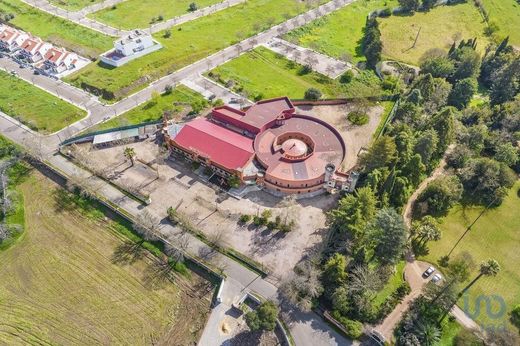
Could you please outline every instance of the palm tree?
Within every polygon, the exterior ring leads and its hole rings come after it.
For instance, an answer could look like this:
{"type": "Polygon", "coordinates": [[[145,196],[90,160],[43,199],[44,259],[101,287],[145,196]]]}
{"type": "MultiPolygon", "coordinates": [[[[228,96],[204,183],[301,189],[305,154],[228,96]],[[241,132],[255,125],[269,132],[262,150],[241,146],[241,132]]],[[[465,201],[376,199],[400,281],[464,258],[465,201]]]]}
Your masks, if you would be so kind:
{"type": "Polygon", "coordinates": [[[134,158],[136,155],[136,153],[134,149],[135,148],[127,147],[124,150],[124,154],[125,158],[131,161],[131,166],[134,166],[134,158]]]}
{"type": "Polygon", "coordinates": [[[441,335],[439,328],[434,324],[421,321],[414,325],[415,333],[421,341],[421,345],[429,346],[437,344],[439,342],[441,335]]]}
{"type": "Polygon", "coordinates": [[[479,274],[465,287],[459,293],[456,300],[451,305],[444,313],[439,322],[441,323],[455,304],[457,300],[475,284],[481,277],[486,276],[490,276],[494,277],[499,273],[501,269],[499,263],[493,259],[489,259],[480,263],[479,274]]]}
{"type": "Polygon", "coordinates": [[[501,268],[499,264],[496,260],[492,259],[488,259],[487,261],[484,261],[480,264],[479,273],[459,294],[459,298],[461,296],[473,286],[481,277],[486,276],[495,276],[499,273],[501,268]]]}

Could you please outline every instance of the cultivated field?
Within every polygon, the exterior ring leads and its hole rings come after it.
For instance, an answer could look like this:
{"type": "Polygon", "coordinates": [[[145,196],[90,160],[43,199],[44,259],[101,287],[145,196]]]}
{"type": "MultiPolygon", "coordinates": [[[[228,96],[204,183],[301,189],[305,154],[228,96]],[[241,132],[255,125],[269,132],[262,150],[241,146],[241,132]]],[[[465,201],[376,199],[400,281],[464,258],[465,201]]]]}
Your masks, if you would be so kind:
{"type": "Polygon", "coordinates": [[[168,112],[180,116],[184,115],[196,106],[201,106],[205,107],[209,104],[201,95],[182,85],[177,87],[170,94],[162,94],[139,106],[109,121],[100,124],[88,130],[91,131],[137,124],[162,119],[164,112],[168,112]]]}
{"type": "Polygon", "coordinates": [[[79,10],[83,8],[103,1],[104,0],[49,0],[50,3],[59,7],[66,9],[70,11],[74,11],[79,10]]]}
{"type": "Polygon", "coordinates": [[[51,15],[27,5],[19,0],[0,0],[0,11],[16,15],[10,22],[18,27],[58,46],[62,46],[78,53],[84,56],[94,57],[107,50],[112,47],[114,38],[106,36],[97,32],[75,24],[71,22],[51,15]]]}
{"type": "Polygon", "coordinates": [[[31,128],[46,134],[57,131],[74,122],[86,116],[86,112],[18,78],[0,70],[0,110],[9,115],[17,119],[31,128]]]}
{"type": "MultiPolygon", "coordinates": [[[[508,313],[516,304],[520,304],[520,297],[518,293],[520,289],[520,253],[517,248],[520,241],[520,219],[517,214],[520,209],[520,182],[516,183],[501,206],[485,213],[458,246],[453,255],[466,251],[470,253],[477,264],[489,258],[495,258],[501,265],[501,271],[496,278],[483,277],[469,291],[471,313],[475,311],[474,304],[476,298],[480,295],[499,295],[506,301],[508,313]]],[[[442,221],[441,227],[443,231],[442,238],[439,242],[430,242],[430,255],[425,258],[435,264],[441,256],[446,255],[456,241],[466,228],[478,215],[482,211],[482,207],[474,208],[465,208],[458,206],[453,209],[442,221]]],[[[508,315],[506,314],[494,319],[486,314],[486,309],[483,303],[480,315],[476,318],[479,322],[490,323],[504,322],[508,320],[508,315]]],[[[495,304],[494,311],[499,310],[499,306],[495,304]]],[[[463,307],[462,299],[458,305],[463,307]]]]}
{"type": "Polygon", "coordinates": [[[0,344],[14,345],[19,344],[130,344],[134,345],[159,344],[192,345],[198,340],[199,333],[204,326],[209,306],[209,296],[198,297],[199,293],[188,287],[205,283],[193,274],[191,279],[178,279],[180,285],[157,279],[154,261],[142,255],[130,263],[125,256],[128,246],[116,231],[116,223],[103,220],[103,214],[96,210],[91,210],[86,214],[78,209],[66,193],[39,173],[35,173],[20,186],[25,198],[26,232],[19,242],[10,248],[0,253],[0,297],[0,344]]]}
{"type": "Polygon", "coordinates": [[[284,38],[296,44],[313,49],[325,54],[336,58],[351,57],[354,62],[365,60],[360,45],[367,16],[370,12],[379,9],[397,7],[397,1],[375,0],[372,1],[363,0],[357,1],[350,5],[329,15],[316,20],[305,26],[288,33],[284,38]]]}
{"type": "MultiPolygon", "coordinates": [[[[114,7],[110,7],[89,15],[89,17],[96,20],[117,28],[127,29],[129,30],[137,28],[146,28],[150,26],[151,22],[161,16],[166,20],[188,13],[189,9],[189,5],[194,1],[190,0],[154,0],[150,1],[136,0],[128,0],[118,4],[114,7]]],[[[200,9],[219,2],[222,0],[199,0],[195,2],[200,9]]]]}
{"type": "Polygon", "coordinates": [[[482,0],[483,3],[490,16],[490,22],[498,24],[499,28],[498,34],[503,37],[510,36],[509,43],[519,48],[520,46],[520,4],[515,0],[482,0]]]}
{"type": "MultiPolygon", "coordinates": [[[[151,81],[181,68],[242,40],[285,20],[307,10],[303,3],[292,0],[249,0],[247,2],[184,24],[173,28],[169,38],[164,38],[164,32],[156,33],[155,38],[163,45],[163,49],[130,62],[123,66],[113,69],[103,67],[99,64],[91,64],[66,79],[79,87],[82,82],[115,93],[117,99],[143,87],[151,81]]],[[[315,4],[327,2],[326,0],[320,0],[315,4]]]]}
{"type": "Polygon", "coordinates": [[[468,2],[450,6],[439,6],[427,12],[418,12],[410,16],[392,16],[388,18],[380,18],[379,21],[383,44],[383,57],[404,62],[417,65],[421,57],[428,50],[434,48],[442,48],[447,51],[455,40],[467,39],[478,37],[477,50],[483,53],[489,41],[484,35],[485,24],[477,8],[472,3],[468,2]],[[414,42],[420,29],[420,33],[414,48],[414,42]]]}
{"type": "Polygon", "coordinates": [[[264,47],[259,47],[216,68],[212,72],[217,75],[220,82],[226,83],[230,80],[234,82],[233,89],[238,92],[245,91],[250,99],[257,98],[257,99],[278,97],[283,95],[296,99],[303,99],[305,91],[312,87],[320,90],[326,98],[357,96],[368,96],[379,95],[383,93],[379,84],[379,78],[367,71],[346,85],[340,83],[316,72],[302,73],[303,66],[291,61],[280,55],[264,47]]]}

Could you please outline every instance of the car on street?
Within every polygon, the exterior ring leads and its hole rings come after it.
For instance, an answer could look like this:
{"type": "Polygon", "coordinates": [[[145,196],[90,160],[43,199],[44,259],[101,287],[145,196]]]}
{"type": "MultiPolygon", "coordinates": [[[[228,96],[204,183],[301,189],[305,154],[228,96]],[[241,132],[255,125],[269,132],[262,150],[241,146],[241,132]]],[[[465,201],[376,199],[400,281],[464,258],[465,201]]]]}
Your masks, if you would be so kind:
{"type": "Polygon", "coordinates": [[[425,272],[423,272],[422,276],[424,277],[422,278],[426,278],[430,277],[430,276],[435,270],[436,269],[432,266],[431,266],[427,268],[425,272]]]}
{"type": "Polygon", "coordinates": [[[442,281],[442,277],[441,275],[437,273],[438,274],[433,275],[432,279],[430,280],[435,283],[436,283],[440,281],[441,279],[442,281]]]}

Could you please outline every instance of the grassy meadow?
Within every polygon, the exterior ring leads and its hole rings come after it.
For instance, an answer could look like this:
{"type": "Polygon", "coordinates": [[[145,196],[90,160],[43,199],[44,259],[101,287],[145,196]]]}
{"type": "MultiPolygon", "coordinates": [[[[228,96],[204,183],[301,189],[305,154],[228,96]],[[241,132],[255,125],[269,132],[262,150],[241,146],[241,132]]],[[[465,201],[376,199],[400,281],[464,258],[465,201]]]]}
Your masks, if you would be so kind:
{"type": "Polygon", "coordinates": [[[378,78],[374,75],[367,71],[355,78],[349,84],[344,84],[313,71],[302,75],[302,66],[264,47],[258,47],[212,70],[213,79],[217,75],[220,82],[232,80],[234,84],[233,88],[238,92],[245,91],[251,99],[270,98],[284,95],[296,99],[302,99],[306,90],[311,87],[319,89],[322,93],[324,98],[379,95],[383,92],[380,87],[378,78]]]}
{"type": "Polygon", "coordinates": [[[313,49],[325,54],[336,58],[340,58],[345,54],[351,57],[353,62],[364,61],[365,59],[361,51],[360,42],[364,34],[363,30],[365,26],[367,16],[370,12],[387,7],[393,8],[398,5],[396,0],[360,0],[349,5],[324,17],[318,19],[285,35],[284,38],[296,44],[313,49]]]}
{"type": "MultiPolygon", "coordinates": [[[[114,27],[129,30],[137,28],[146,28],[150,26],[152,19],[161,16],[166,20],[188,13],[189,7],[193,0],[128,0],[111,7],[107,8],[89,15],[89,17],[98,21],[114,27]]],[[[195,2],[199,9],[206,7],[222,1],[220,0],[199,0],[195,2]]]]}
{"type": "Polygon", "coordinates": [[[481,0],[490,17],[490,23],[495,23],[499,26],[498,34],[502,37],[509,36],[510,38],[509,43],[520,49],[520,4],[515,0],[481,0]]]}
{"type": "Polygon", "coordinates": [[[86,116],[86,112],[59,98],[42,90],[19,78],[0,70],[0,111],[1,111],[17,119],[32,129],[47,134],[55,132],[81,119],[86,116]]]}
{"type": "Polygon", "coordinates": [[[394,16],[378,19],[383,43],[383,58],[396,60],[415,65],[419,64],[420,59],[429,49],[438,48],[448,50],[455,40],[467,39],[477,37],[477,50],[483,53],[489,42],[484,33],[486,25],[479,11],[471,2],[447,6],[441,6],[434,8],[428,12],[418,12],[408,16],[394,16]],[[416,44],[413,48],[414,41],[420,29],[420,33],[416,44]]]}
{"type": "Polygon", "coordinates": [[[205,323],[210,304],[207,296],[194,296],[189,287],[200,283],[200,278],[177,278],[180,286],[158,276],[157,265],[143,250],[135,258],[127,251],[133,246],[115,229],[122,226],[114,221],[107,221],[99,210],[86,211],[73,202],[69,194],[38,172],[34,172],[20,187],[20,192],[24,195],[26,231],[16,244],[0,253],[0,298],[0,344],[12,345],[19,344],[63,345],[128,344],[136,345],[155,344],[173,344],[186,345],[196,343],[205,323]]]}
{"type": "Polygon", "coordinates": [[[163,113],[166,111],[176,114],[182,112],[188,107],[195,102],[198,102],[202,104],[207,104],[207,102],[201,95],[182,85],[177,87],[170,94],[162,94],[155,98],[115,118],[89,129],[88,132],[99,130],[153,121],[162,119],[163,113]]]}
{"type": "MultiPolygon", "coordinates": [[[[501,266],[501,272],[494,278],[482,277],[469,291],[470,311],[474,311],[474,301],[480,295],[500,295],[507,304],[508,313],[515,305],[520,304],[520,265],[520,253],[517,248],[520,243],[520,220],[519,216],[520,206],[520,180],[511,190],[508,196],[500,206],[485,213],[461,242],[454,252],[453,257],[462,252],[469,252],[473,257],[477,265],[482,261],[491,258],[497,259],[501,266]]],[[[429,243],[430,253],[425,259],[432,263],[437,263],[440,257],[447,254],[453,245],[466,228],[478,215],[484,207],[467,207],[457,206],[452,209],[447,216],[441,219],[442,240],[429,243]]],[[[479,323],[489,323],[506,322],[508,318],[507,314],[495,320],[485,314],[486,308],[482,306],[480,315],[476,318],[479,323]]],[[[472,274],[472,279],[477,273],[477,267],[472,274]]],[[[463,300],[458,302],[463,309],[463,300]]],[[[498,305],[494,304],[495,309],[498,309],[498,305]]]]}
{"type": "Polygon", "coordinates": [[[91,57],[96,57],[113,46],[113,37],[106,36],[98,32],[78,25],[72,22],[56,17],[34,8],[26,4],[19,0],[0,0],[0,11],[14,14],[16,17],[9,22],[18,27],[58,46],[64,47],[81,55],[91,57]]]}
{"type": "MultiPolygon", "coordinates": [[[[153,35],[163,46],[161,50],[142,57],[116,69],[104,67],[100,64],[91,64],[65,79],[75,85],[79,86],[83,83],[114,93],[116,98],[121,98],[141,88],[150,82],[208,56],[272,26],[307,10],[302,3],[291,0],[250,0],[245,3],[227,9],[172,28],[170,37],[165,39],[163,31],[153,35]]],[[[319,0],[320,4],[327,0],[319,0]]]]}

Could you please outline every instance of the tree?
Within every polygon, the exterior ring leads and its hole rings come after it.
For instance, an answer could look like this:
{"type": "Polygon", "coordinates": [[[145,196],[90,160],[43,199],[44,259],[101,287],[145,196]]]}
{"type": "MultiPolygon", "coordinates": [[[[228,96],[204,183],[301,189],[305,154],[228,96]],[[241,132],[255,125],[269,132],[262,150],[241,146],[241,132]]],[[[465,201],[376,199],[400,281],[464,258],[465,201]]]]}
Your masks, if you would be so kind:
{"type": "Polygon", "coordinates": [[[134,166],[134,161],[136,154],[135,149],[131,147],[126,147],[124,150],[123,155],[124,153],[125,158],[131,161],[131,166],[134,166]]]}
{"type": "Polygon", "coordinates": [[[480,264],[479,273],[470,283],[463,288],[459,294],[459,296],[461,296],[466,292],[480,279],[484,276],[493,277],[497,275],[500,271],[500,269],[501,269],[499,264],[496,260],[492,259],[487,259],[489,260],[484,261],[480,264]]]}
{"type": "Polygon", "coordinates": [[[464,167],[467,161],[471,158],[472,154],[471,150],[465,145],[458,144],[454,147],[452,151],[447,154],[446,158],[447,166],[458,169],[464,167]]]}
{"type": "Polygon", "coordinates": [[[503,68],[496,76],[494,80],[491,88],[490,99],[492,105],[501,104],[508,101],[512,100],[520,91],[520,58],[518,57],[509,64],[509,65],[503,68]]]}
{"type": "Polygon", "coordinates": [[[436,3],[436,0],[422,0],[422,8],[426,11],[431,10],[429,9],[433,8],[436,3]]]}
{"type": "Polygon", "coordinates": [[[453,73],[455,69],[454,62],[446,56],[443,51],[442,55],[437,54],[433,55],[434,54],[426,55],[421,58],[421,62],[420,66],[422,74],[430,74],[436,78],[448,78],[453,73]]]}
{"type": "Polygon", "coordinates": [[[437,152],[438,145],[439,141],[437,133],[434,129],[429,129],[422,132],[419,136],[415,145],[414,150],[416,153],[420,155],[421,162],[426,165],[430,165],[432,159],[437,152]]]}
{"type": "Polygon", "coordinates": [[[443,215],[457,202],[459,201],[462,195],[462,186],[458,178],[452,175],[443,176],[436,179],[429,183],[425,189],[419,195],[414,206],[414,212],[418,215],[432,215],[436,216],[443,215]]]}
{"type": "Polygon", "coordinates": [[[323,292],[323,288],[320,279],[321,273],[317,267],[309,261],[303,261],[296,265],[293,275],[285,280],[280,286],[280,291],[283,297],[290,303],[294,305],[303,311],[310,311],[313,303],[313,299],[318,298],[323,292]]]}
{"type": "Polygon", "coordinates": [[[322,95],[321,91],[315,88],[310,88],[305,91],[305,93],[304,98],[307,100],[316,101],[320,99],[322,95]]]}
{"type": "Polygon", "coordinates": [[[347,260],[345,256],[339,253],[334,253],[325,264],[323,270],[323,280],[326,286],[331,286],[336,287],[342,285],[345,281],[347,277],[346,267],[347,265],[347,260]]]}
{"type": "Polygon", "coordinates": [[[459,110],[464,108],[468,105],[472,98],[475,93],[477,92],[478,86],[477,80],[472,77],[471,78],[467,78],[457,81],[449,96],[449,104],[459,109],[459,110]]]}
{"type": "Polygon", "coordinates": [[[466,166],[458,174],[463,185],[465,194],[477,203],[488,205],[488,204],[499,205],[507,194],[507,190],[512,187],[516,179],[515,173],[505,164],[489,158],[483,158],[471,159],[466,166]]]}
{"type": "Polygon", "coordinates": [[[414,154],[402,169],[402,174],[407,177],[410,182],[413,186],[417,186],[421,181],[426,169],[425,165],[423,164],[422,159],[420,154],[414,154]]]}
{"type": "Polygon", "coordinates": [[[420,6],[420,1],[418,0],[398,0],[400,7],[406,12],[414,12],[418,10],[420,6]]]}
{"type": "Polygon", "coordinates": [[[362,51],[366,58],[368,67],[374,69],[377,64],[381,59],[381,54],[383,46],[381,39],[381,34],[379,29],[377,20],[374,18],[367,18],[365,29],[365,34],[363,38],[362,45],[362,51]]]}
{"type": "Polygon", "coordinates": [[[192,12],[197,11],[198,9],[198,7],[196,3],[194,2],[193,2],[189,4],[189,11],[192,12]]]}
{"type": "Polygon", "coordinates": [[[438,226],[436,219],[431,216],[427,215],[420,220],[415,222],[412,226],[411,233],[418,244],[423,245],[430,241],[437,241],[441,239],[441,231],[438,226]]]}
{"type": "Polygon", "coordinates": [[[252,331],[263,330],[271,331],[275,329],[277,317],[280,311],[273,301],[266,301],[262,303],[257,309],[246,314],[245,319],[248,326],[252,331]]]}
{"type": "Polygon", "coordinates": [[[354,72],[353,74],[352,70],[347,70],[346,72],[341,75],[340,79],[340,83],[345,84],[347,84],[351,82],[354,76],[354,72]]]}
{"type": "Polygon", "coordinates": [[[388,166],[393,163],[394,163],[397,158],[397,154],[396,145],[393,138],[388,136],[382,136],[378,139],[377,139],[364,155],[361,158],[361,163],[365,166],[365,170],[369,172],[375,169],[388,166]]]}
{"type": "Polygon", "coordinates": [[[480,71],[481,59],[478,53],[471,47],[467,46],[463,46],[462,48],[457,48],[450,56],[455,62],[455,70],[450,77],[450,82],[455,82],[464,79],[477,77],[480,71]]]}
{"type": "Polygon", "coordinates": [[[374,255],[382,265],[391,264],[395,264],[400,258],[403,253],[406,244],[407,234],[408,232],[402,216],[393,209],[387,208],[378,211],[373,222],[368,226],[370,237],[374,245],[374,255]]]}
{"type": "Polygon", "coordinates": [[[517,327],[520,328],[520,304],[517,304],[512,310],[510,314],[511,317],[510,317],[512,324],[513,324],[517,327]]]}
{"type": "Polygon", "coordinates": [[[145,209],[144,211],[138,214],[133,224],[133,229],[142,236],[144,240],[149,241],[155,241],[159,238],[160,234],[160,223],[158,219],[145,209]]]}
{"type": "Polygon", "coordinates": [[[519,158],[519,150],[510,143],[504,143],[497,146],[494,157],[497,161],[505,164],[510,167],[514,166],[518,162],[519,158]]]}
{"type": "Polygon", "coordinates": [[[449,145],[453,141],[454,137],[454,130],[455,116],[456,112],[453,107],[447,107],[442,110],[434,115],[431,122],[431,126],[437,133],[439,140],[437,151],[437,155],[442,156],[447,149],[449,145]]]}

